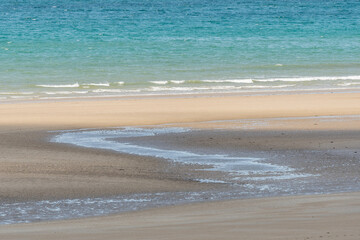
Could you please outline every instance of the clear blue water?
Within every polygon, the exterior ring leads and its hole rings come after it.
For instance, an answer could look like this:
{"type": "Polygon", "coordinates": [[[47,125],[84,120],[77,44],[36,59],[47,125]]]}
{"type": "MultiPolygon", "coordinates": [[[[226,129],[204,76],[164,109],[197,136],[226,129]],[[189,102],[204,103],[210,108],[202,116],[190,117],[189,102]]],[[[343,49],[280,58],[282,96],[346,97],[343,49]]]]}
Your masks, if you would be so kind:
{"type": "Polygon", "coordinates": [[[317,0],[275,0],[224,0],[220,1],[198,0],[163,0],[157,1],[135,0],[130,1],[110,0],[65,0],[61,1],[29,0],[1,1],[0,8],[0,100],[19,98],[45,98],[49,97],[176,93],[302,89],[347,88],[360,88],[360,2],[352,0],[333,1],[317,0]]]}

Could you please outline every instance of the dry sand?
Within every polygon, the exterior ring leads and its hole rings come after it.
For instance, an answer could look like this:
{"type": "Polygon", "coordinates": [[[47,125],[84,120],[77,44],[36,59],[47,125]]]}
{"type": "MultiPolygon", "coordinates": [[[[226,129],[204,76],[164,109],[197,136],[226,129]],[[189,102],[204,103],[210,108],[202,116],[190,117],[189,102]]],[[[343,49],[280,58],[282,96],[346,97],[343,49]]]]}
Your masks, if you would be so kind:
{"type": "Polygon", "coordinates": [[[53,102],[0,104],[0,126],[5,126],[6,130],[43,129],[61,129],[95,127],[106,127],[130,125],[140,125],[170,123],[195,122],[203,121],[257,118],[306,116],[325,115],[344,115],[360,113],[360,93],[334,93],[332,94],[304,94],[282,95],[250,96],[228,96],[200,97],[158,98],[149,98],[126,100],[127,99],[81,100],[53,102]]]}
{"type": "MultiPolygon", "coordinates": [[[[95,196],[109,196],[123,193],[197,190],[207,185],[185,180],[184,175],[187,169],[183,167],[169,166],[164,160],[133,156],[98,150],[81,149],[72,146],[53,144],[45,141],[52,135],[46,130],[70,129],[92,127],[110,127],[172,123],[190,123],[194,126],[203,121],[238,119],[335,115],[360,115],[360,93],[335,93],[333,94],[309,94],[250,96],[229,96],[170,98],[80,100],[51,102],[0,104],[0,181],[0,195],[2,201],[19,201],[33,199],[50,199],[95,196]]],[[[359,226],[360,214],[359,193],[330,196],[317,196],[248,200],[198,204],[151,210],[108,217],[64,221],[60,222],[5,226],[0,226],[0,239],[185,239],[303,239],[310,238],[349,239],[360,239],[359,226]]],[[[334,147],[344,147],[359,148],[359,122],[356,116],[346,122],[338,121],[323,123],[305,120],[295,120],[290,124],[286,121],[260,128],[253,143],[244,144],[250,150],[269,148],[269,141],[276,150],[294,148],[300,145],[292,144],[284,145],[284,138],[272,137],[267,139],[261,132],[272,130],[292,130],[295,137],[292,137],[306,149],[314,146],[313,140],[325,142],[320,149],[328,149],[334,147]],[[315,129],[331,135],[334,131],[343,131],[341,141],[329,143],[325,133],[321,140],[295,133],[304,128],[311,131],[315,129]]]]}

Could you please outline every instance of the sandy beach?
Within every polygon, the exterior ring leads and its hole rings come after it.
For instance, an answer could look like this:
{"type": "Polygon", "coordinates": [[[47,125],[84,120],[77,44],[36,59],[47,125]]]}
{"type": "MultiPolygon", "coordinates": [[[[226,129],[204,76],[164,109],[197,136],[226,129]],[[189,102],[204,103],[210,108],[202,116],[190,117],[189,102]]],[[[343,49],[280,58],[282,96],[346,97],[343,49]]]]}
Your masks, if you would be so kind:
{"type": "MultiPolygon", "coordinates": [[[[86,149],[70,145],[49,142],[54,130],[169,124],[204,129],[204,133],[190,135],[183,139],[167,139],[169,145],[178,144],[210,149],[214,146],[221,146],[225,149],[241,146],[244,151],[286,156],[278,159],[289,165],[304,168],[315,174],[327,173],[330,179],[348,175],[341,183],[345,185],[349,178],[352,185],[359,184],[360,134],[360,93],[300,94],[289,95],[231,96],[223,95],[175,97],[170,98],[98,99],[12,103],[0,104],[0,163],[0,200],[4,203],[38,200],[114,196],[121,194],[187,191],[194,191],[219,188],[218,184],[205,184],[191,180],[189,173],[193,167],[170,163],[162,159],[138,156],[97,149],[86,149]],[[330,163],[335,164],[333,169],[313,170],[330,163]],[[323,121],[320,116],[337,116],[336,120],[323,121]],[[239,130],[226,132],[226,127],[238,126],[239,130]],[[225,120],[245,120],[241,122],[222,122],[225,120]],[[219,132],[212,131],[220,126],[224,129],[219,132]],[[317,150],[316,154],[309,156],[308,152],[317,150]]],[[[358,224],[360,217],[359,193],[339,193],[330,195],[297,196],[201,203],[155,209],[104,217],[0,226],[0,239],[160,239],[208,239],[360,239],[358,224]]]]}
{"type": "Polygon", "coordinates": [[[359,201],[360,197],[359,193],[346,194],[292,197],[232,201],[197,204],[164,208],[113,216],[53,222],[4,226],[0,227],[0,238],[5,239],[75,239],[224,239],[302,239],[359,239],[360,233],[358,226],[360,211],[359,201]]]}

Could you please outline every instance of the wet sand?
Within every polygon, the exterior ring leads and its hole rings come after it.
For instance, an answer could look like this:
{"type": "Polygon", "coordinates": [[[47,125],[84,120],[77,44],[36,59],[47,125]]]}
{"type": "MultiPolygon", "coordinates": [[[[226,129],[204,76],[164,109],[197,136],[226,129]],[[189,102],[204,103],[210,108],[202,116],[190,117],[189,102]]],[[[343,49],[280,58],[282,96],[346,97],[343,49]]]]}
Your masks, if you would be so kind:
{"type": "Polygon", "coordinates": [[[12,133],[1,133],[0,142],[1,161],[0,180],[0,197],[2,202],[27,201],[31,200],[77,198],[111,196],[121,194],[169,191],[183,191],[196,190],[200,188],[200,184],[191,183],[183,179],[177,168],[171,167],[167,161],[159,159],[134,156],[95,149],[86,149],[63,144],[52,143],[48,142],[52,134],[44,131],[21,131],[12,133]]]}
{"type": "MultiPolygon", "coordinates": [[[[224,96],[159,99],[112,99],[102,100],[1,104],[0,109],[0,154],[1,169],[0,194],[2,202],[83,197],[109,196],[127,193],[179,191],[193,191],[216,188],[216,184],[203,184],[189,180],[187,173],[191,166],[177,166],[160,159],[127,155],[108,151],[92,149],[84,149],[72,146],[47,142],[52,133],[46,131],[51,130],[97,127],[111,127],[174,123],[180,124],[189,124],[193,127],[214,128],[213,124],[198,123],[204,121],[245,119],[254,119],[332,115],[355,115],[351,120],[323,122],[316,120],[280,120],[276,123],[266,124],[261,127],[254,125],[252,129],[242,129],[241,140],[234,141],[238,136],[218,132],[216,136],[190,136],[186,143],[196,142],[197,146],[212,148],[207,139],[214,138],[212,144],[221,144],[225,146],[240,145],[247,151],[285,151],[312,150],[327,151],[335,148],[346,151],[344,161],[352,154],[350,170],[356,175],[359,164],[357,152],[359,148],[359,120],[356,115],[360,114],[360,93],[309,94],[256,96],[224,96]]],[[[5,226],[0,226],[0,237],[6,239],[37,239],[60,238],[79,239],[117,239],[122,236],[126,239],[150,238],[163,239],[189,238],[194,239],[218,239],[222,237],[229,239],[238,239],[240,233],[247,239],[306,239],[306,237],[330,237],[325,234],[337,229],[338,238],[332,234],[333,239],[358,239],[357,224],[360,219],[358,200],[359,194],[338,194],[335,199],[329,196],[298,197],[274,199],[241,200],[231,202],[207,203],[150,210],[144,212],[121,214],[117,216],[64,221],[60,222],[5,226]],[[346,225],[341,229],[337,219],[342,219],[346,225]],[[284,228],[283,224],[289,220],[289,228],[284,228]],[[297,224],[299,229],[294,229],[297,224]]],[[[336,153],[332,159],[336,160],[336,153]]]]}
{"type": "Polygon", "coordinates": [[[360,238],[360,230],[358,226],[360,218],[360,194],[356,193],[346,194],[287,197],[217,202],[196,204],[163,208],[105,217],[41,223],[0,226],[0,239],[14,240],[25,239],[31,240],[48,239],[75,239],[79,240],[104,239],[187,239],[250,239],[254,240],[273,239],[295,240],[312,239],[331,239],[356,240],[360,238]]]}

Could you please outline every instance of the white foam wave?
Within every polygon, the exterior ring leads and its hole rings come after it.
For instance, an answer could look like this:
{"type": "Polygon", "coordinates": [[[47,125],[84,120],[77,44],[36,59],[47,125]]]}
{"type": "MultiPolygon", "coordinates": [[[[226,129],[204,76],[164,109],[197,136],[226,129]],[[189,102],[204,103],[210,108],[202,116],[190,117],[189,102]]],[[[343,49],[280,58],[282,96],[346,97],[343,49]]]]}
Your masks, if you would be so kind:
{"type": "Polygon", "coordinates": [[[73,83],[75,84],[71,84],[55,85],[36,85],[37,87],[52,88],[76,88],[80,87],[79,83],[73,83]]]}
{"type": "Polygon", "coordinates": [[[257,79],[253,79],[254,82],[274,82],[279,81],[294,82],[298,82],[317,81],[327,81],[346,80],[360,80],[360,76],[325,76],[321,77],[295,77],[281,78],[277,78],[257,79]]]}
{"type": "Polygon", "coordinates": [[[185,83],[185,80],[171,80],[170,82],[174,84],[181,84],[185,83]]]}
{"type": "Polygon", "coordinates": [[[54,92],[44,92],[44,94],[49,95],[57,95],[58,94],[63,95],[67,95],[73,93],[70,91],[58,91],[54,92]]]}
{"type": "Polygon", "coordinates": [[[294,84],[292,85],[285,85],[269,86],[259,85],[249,86],[245,86],[242,88],[246,89],[244,88],[249,89],[266,89],[281,88],[292,87],[296,85],[294,84]]]}
{"type": "Polygon", "coordinates": [[[141,89],[128,90],[118,89],[98,89],[91,91],[94,93],[119,93],[134,92],[134,93],[141,92],[141,89]]]}
{"type": "Polygon", "coordinates": [[[43,92],[43,94],[50,95],[62,95],[77,94],[85,94],[89,92],[87,91],[55,91],[51,92],[47,91],[48,92],[43,92]]]}
{"type": "Polygon", "coordinates": [[[80,94],[85,94],[89,92],[87,91],[73,91],[73,93],[80,94]]]}
{"type": "Polygon", "coordinates": [[[0,92],[0,95],[30,95],[34,94],[34,92],[0,92]]]}
{"type": "Polygon", "coordinates": [[[355,82],[351,83],[341,83],[337,85],[339,86],[349,86],[356,85],[360,85],[360,82],[355,82]]]}
{"type": "Polygon", "coordinates": [[[85,86],[103,86],[108,87],[111,85],[107,82],[105,83],[96,83],[82,84],[85,86]]]}
{"type": "Polygon", "coordinates": [[[29,96],[10,96],[10,98],[15,99],[30,99],[33,97],[29,96]]]}
{"type": "Polygon", "coordinates": [[[150,81],[150,83],[151,83],[159,85],[174,84],[182,84],[186,82],[185,80],[170,80],[168,81],[150,81]]]}
{"type": "Polygon", "coordinates": [[[212,86],[210,87],[152,87],[148,90],[153,91],[188,91],[205,90],[226,90],[235,89],[239,89],[242,87],[230,86],[212,86]]]}
{"type": "Polygon", "coordinates": [[[160,85],[164,85],[168,83],[168,81],[150,81],[151,83],[160,85]]]}
{"type": "Polygon", "coordinates": [[[126,83],[122,81],[120,81],[116,83],[119,85],[124,85],[126,83]]]}
{"type": "Polygon", "coordinates": [[[250,84],[248,83],[253,83],[253,80],[251,79],[229,79],[225,80],[202,80],[202,82],[213,83],[245,83],[250,84]]]}
{"type": "Polygon", "coordinates": [[[178,88],[162,87],[152,87],[148,90],[151,91],[172,91],[170,90],[177,91],[182,91],[183,89],[183,91],[187,88],[183,87],[185,88],[178,88]]]}
{"type": "Polygon", "coordinates": [[[230,90],[249,89],[271,89],[284,88],[297,86],[294,84],[287,84],[289,85],[285,85],[267,86],[262,85],[242,86],[216,86],[196,87],[152,87],[148,90],[153,91],[181,91],[185,92],[190,91],[197,91],[216,90],[220,90],[218,91],[225,90],[230,90]]]}

